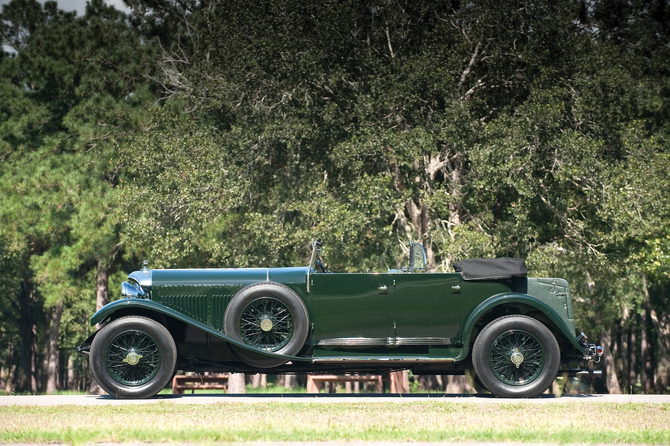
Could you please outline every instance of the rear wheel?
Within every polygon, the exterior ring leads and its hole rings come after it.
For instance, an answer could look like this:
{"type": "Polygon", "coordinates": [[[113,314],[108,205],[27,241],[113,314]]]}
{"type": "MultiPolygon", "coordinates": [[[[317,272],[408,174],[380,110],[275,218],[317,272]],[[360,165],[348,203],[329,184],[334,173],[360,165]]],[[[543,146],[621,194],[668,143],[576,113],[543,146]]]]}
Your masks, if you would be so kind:
{"type": "Polygon", "coordinates": [[[475,374],[475,377],[473,381],[473,386],[476,392],[476,393],[480,394],[491,393],[484,386],[481,381],[479,377],[475,374]]]}
{"type": "MultiPolygon", "coordinates": [[[[224,317],[224,331],[228,336],[260,351],[276,353],[289,356],[298,353],[303,346],[308,334],[308,316],[306,308],[299,296],[289,288],[281,284],[269,282],[263,282],[248,286],[236,294],[229,304],[224,317]]],[[[285,359],[258,356],[250,353],[244,349],[232,346],[233,351],[241,360],[250,365],[263,368],[276,367],[285,363],[285,359]]]]}
{"type": "Polygon", "coordinates": [[[101,329],[92,342],[90,353],[90,362],[93,375],[100,386],[108,393],[118,398],[149,398],[162,390],[172,377],[176,361],[176,347],[172,336],[165,327],[152,319],[136,316],[119,318],[101,329]]]}
{"type": "Polygon", "coordinates": [[[499,318],[490,323],[481,331],[473,346],[473,364],[477,375],[483,386],[497,396],[506,397],[534,397],[544,392],[552,383],[556,377],[560,361],[560,351],[557,341],[549,329],[537,320],[524,315],[514,315],[499,318]]]}

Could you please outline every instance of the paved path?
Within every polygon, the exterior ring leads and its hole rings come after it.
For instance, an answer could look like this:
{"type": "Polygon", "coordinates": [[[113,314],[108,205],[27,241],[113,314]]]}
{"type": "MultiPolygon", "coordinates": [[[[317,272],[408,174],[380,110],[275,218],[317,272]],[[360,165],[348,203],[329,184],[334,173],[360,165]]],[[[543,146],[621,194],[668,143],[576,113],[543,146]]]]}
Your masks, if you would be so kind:
{"type": "Polygon", "coordinates": [[[506,403],[550,404],[580,402],[640,403],[653,404],[670,403],[670,395],[565,395],[558,397],[547,395],[530,399],[510,399],[493,397],[489,395],[451,394],[407,394],[403,395],[393,394],[260,394],[238,395],[214,394],[197,394],[195,395],[160,395],[146,400],[118,400],[110,396],[72,395],[4,396],[0,396],[0,405],[40,405],[44,406],[69,404],[76,405],[109,405],[132,404],[151,404],[159,402],[168,402],[178,404],[250,403],[286,402],[291,403],[332,403],[371,402],[398,403],[432,401],[443,401],[457,403],[473,403],[477,404],[506,403]]]}

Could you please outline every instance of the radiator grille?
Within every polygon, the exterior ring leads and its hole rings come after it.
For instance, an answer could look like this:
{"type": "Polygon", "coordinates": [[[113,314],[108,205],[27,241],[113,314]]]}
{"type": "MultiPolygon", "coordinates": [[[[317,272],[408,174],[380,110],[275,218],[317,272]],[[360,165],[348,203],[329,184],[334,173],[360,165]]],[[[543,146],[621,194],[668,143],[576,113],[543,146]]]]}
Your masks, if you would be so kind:
{"type": "Polygon", "coordinates": [[[195,295],[181,294],[179,295],[165,295],[160,297],[161,303],[166,306],[182,313],[210,326],[218,330],[223,331],[224,318],[225,310],[229,301],[233,295],[195,295]]]}

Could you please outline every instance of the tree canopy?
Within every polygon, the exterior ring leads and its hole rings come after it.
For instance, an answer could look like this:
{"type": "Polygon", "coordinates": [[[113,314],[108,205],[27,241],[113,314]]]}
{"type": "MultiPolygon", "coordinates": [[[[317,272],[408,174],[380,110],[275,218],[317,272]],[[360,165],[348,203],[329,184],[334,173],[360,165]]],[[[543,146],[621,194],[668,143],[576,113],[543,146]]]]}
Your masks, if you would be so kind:
{"type": "Polygon", "coordinates": [[[55,2],[12,0],[0,14],[2,42],[16,51],[0,59],[0,194],[0,306],[6,318],[0,328],[3,364],[18,364],[17,387],[28,390],[36,372],[38,325],[46,331],[54,308],[65,302],[60,344],[68,349],[87,332],[85,319],[105,297],[110,274],[119,277],[147,257],[153,267],[236,267],[304,264],[311,239],[322,238],[331,269],[341,271],[384,271],[404,263],[407,241],[420,240],[427,249],[430,269],[450,272],[454,261],[469,257],[526,257],[532,274],[568,278],[575,292],[579,327],[601,338],[618,362],[606,363],[609,391],[642,387],[668,390],[670,248],[669,160],[670,112],[670,4],[665,0],[476,1],[263,1],[125,0],[133,11],[127,15],[93,0],[82,18],[59,10],[55,2]]]}

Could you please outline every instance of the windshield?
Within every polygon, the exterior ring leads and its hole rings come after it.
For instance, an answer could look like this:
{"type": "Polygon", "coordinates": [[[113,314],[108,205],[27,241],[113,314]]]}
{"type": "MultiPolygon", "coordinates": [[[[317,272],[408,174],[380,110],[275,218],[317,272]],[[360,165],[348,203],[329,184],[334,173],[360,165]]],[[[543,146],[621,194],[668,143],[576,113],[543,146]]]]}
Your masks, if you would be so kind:
{"type": "Polygon", "coordinates": [[[324,264],[322,256],[323,250],[322,242],[320,240],[312,241],[312,253],[309,265],[310,272],[315,272],[330,273],[331,271],[326,268],[324,264]]]}

